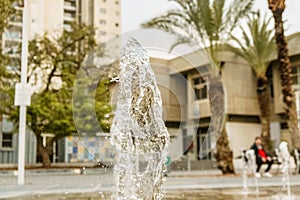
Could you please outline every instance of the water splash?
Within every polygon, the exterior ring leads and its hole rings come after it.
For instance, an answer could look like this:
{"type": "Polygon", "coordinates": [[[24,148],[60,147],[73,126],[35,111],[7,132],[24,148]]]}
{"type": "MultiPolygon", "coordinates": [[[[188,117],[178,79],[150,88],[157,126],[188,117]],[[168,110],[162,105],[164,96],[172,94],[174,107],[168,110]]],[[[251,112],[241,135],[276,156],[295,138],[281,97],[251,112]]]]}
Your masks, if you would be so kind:
{"type": "Polygon", "coordinates": [[[283,169],[282,167],[283,176],[282,178],[283,190],[286,190],[287,192],[288,197],[291,197],[290,177],[289,172],[290,160],[290,156],[291,158],[288,148],[288,143],[284,141],[282,141],[279,146],[279,152],[282,159],[283,169]]]}
{"type": "Polygon", "coordinates": [[[114,174],[116,181],[116,190],[113,199],[136,199],[144,200],[151,199],[158,200],[163,198],[163,193],[160,189],[163,179],[164,163],[168,152],[169,140],[169,134],[162,118],[162,100],[156,82],[155,77],[150,65],[149,58],[145,49],[134,39],[131,37],[121,50],[119,84],[119,90],[117,107],[111,129],[111,141],[115,146],[118,152],[117,159],[114,169],[114,174]]]}
{"type": "Polygon", "coordinates": [[[242,193],[246,195],[250,193],[248,187],[248,166],[249,162],[248,164],[248,159],[245,154],[247,152],[242,151],[242,158],[243,164],[242,173],[243,185],[243,189],[242,193]]]}
{"type": "Polygon", "coordinates": [[[256,162],[255,153],[253,149],[243,152],[242,157],[243,155],[243,170],[242,174],[243,180],[243,193],[247,195],[248,194],[250,193],[248,186],[248,172],[253,173],[254,177],[255,190],[256,196],[259,196],[259,189],[257,177],[255,176],[256,170],[256,162]]]}

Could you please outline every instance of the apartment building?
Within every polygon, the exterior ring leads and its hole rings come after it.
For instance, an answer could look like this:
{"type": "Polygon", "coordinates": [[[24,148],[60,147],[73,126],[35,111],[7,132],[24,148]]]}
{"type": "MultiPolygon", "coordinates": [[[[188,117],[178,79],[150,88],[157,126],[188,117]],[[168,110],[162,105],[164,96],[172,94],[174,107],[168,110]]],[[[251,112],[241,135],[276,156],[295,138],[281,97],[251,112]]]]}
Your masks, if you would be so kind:
{"type": "MultiPolygon", "coordinates": [[[[96,39],[99,43],[103,42],[116,35],[121,33],[121,4],[120,0],[27,0],[29,8],[29,40],[34,38],[37,35],[41,35],[47,32],[53,36],[58,37],[64,29],[69,30],[71,22],[80,22],[96,27],[96,39]]],[[[2,48],[5,54],[10,55],[10,64],[6,67],[10,70],[16,70],[20,64],[20,54],[17,53],[22,41],[22,12],[23,8],[16,4],[15,8],[19,14],[10,18],[9,26],[2,36],[2,48]]],[[[13,134],[14,130],[11,121],[10,123],[5,116],[0,118],[0,163],[13,163],[17,162],[17,134],[13,134]]],[[[36,151],[35,137],[33,133],[28,130],[27,135],[27,163],[35,163],[36,151]]],[[[51,135],[45,135],[45,139],[51,135]]]]}
{"type": "MultiPolygon", "coordinates": [[[[105,0],[28,0],[29,4],[29,39],[33,39],[35,35],[39,35],[47,32],[51,34],[60,34],[63,29],[69,29],[72,22],[81,22],[89,25],[93,25],[96,29],[96,37],[99,42],[104,42],[108,39],[116,35],[121,33],[121,4],[120,0],[115,0],[111,1],[105,0]]],[[[21,14],[16,16],[12,16],[10,22],[10,27],[5,32],[2,38],[3,42],[3,48],[5,53],[11,54],[12,58],[15,55],[18,48],[21,43],[22,33],[22,8],[16,5],[15,8],[21,14]]]]}

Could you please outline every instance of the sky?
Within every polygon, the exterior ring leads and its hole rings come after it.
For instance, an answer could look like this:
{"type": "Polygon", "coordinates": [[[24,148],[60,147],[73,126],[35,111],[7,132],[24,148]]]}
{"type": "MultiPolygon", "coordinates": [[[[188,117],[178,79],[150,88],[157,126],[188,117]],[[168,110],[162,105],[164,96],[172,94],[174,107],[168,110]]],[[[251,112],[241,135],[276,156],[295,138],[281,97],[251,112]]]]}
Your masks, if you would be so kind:
{"type": "MultiPolygon", "coordinates": [[[[171,3],[167,0],[122,0],[122,32],[126,32],[134,30],[140,28],[141,23],[150,19],[158,15],[163,13],[170,8],[174,7],[174,3],[171,3]]],[[[287,34],[295,33],[296,32],[300,32],[300,0],[286,0],[286,9],[284,13],[284,19],[287,20],[285,25],[287,34]]],[[[264,12],[271,16],[271,11],[268,9],[267,0],[255,0],[254,8],[255,10],[259,9],[264,12]]]]}

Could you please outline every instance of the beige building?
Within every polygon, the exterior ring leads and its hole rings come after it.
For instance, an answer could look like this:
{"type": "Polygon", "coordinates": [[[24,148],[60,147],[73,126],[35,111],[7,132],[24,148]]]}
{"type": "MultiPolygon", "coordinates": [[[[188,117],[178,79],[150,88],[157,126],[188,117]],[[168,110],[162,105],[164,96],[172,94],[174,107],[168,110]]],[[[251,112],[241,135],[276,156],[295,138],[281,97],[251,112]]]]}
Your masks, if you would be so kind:
{"type": "MultiPolygon", "coordinates": [[[[217,138],[210,126],[211,113],[210,108],[209,92],[207,78],[210,74],[210,61],[202,50],[168,60],[153,58],[151,60],[151,64],[156,75],[157,82],[161,92],[163,100],[164,113],[166,124],[174,142],[171,146],[170,153],[172,160],[176,159],[189,151],[193,152],[191,158],[195,160],[213,160],[212,152],[214,149],[217,138]]],[[[254,137],[260,134],[259,108],[256,95],[255,78],[251,68],[242,60],[236,57],[230,52],[219,54],[220,61],[224,63],[221,76],[225,93],[224,99],[226,108],[226,114],[228,118],[226,125],[231,146],[234,152],[234,156],[238,156],[242,150],[250,147],[254,137]]]]}
{"type": "MultiPolygon", "coordinates": [[[[171,147],[170,152],[173,160],[190,150],[194,150],[190,157],[195,160],[214,160],[212,153],[215,148],[216,139],[213,129],[209,129],[211,116],[208,85],[205,78],[209,75],[209,60],[199,52],[194,52],[186,55],[168,60],[152,58],[151,61],[162,95],[163,100],[166,124],[175,142],[171,147]]],[[[230,146],[233,151],[235,158],[239,156],[242,150],[249,149],[255,137],[261,134],[260,113],[256,91],[256,77],[249,65],[243,60],[230,52],[223,52],[218,57],[223,64],[221,76],[225,92],[225,100],[227,120],[225,124],[229,138],[230,146]]],[[[267,76],[270,80],[269,85],[271,92],[271,135],[274,147],[278,146],[282,139],[290,141],[284,114],[280,82],[280,77],[278,66],[275,56],[267,71],[267,76]]],[[[296,37],[289,41],[289,51],[292,64],[292,77],[294,81],[293,86],[296,92],[296,99],[298,114],[300,109],[299,97],[300,85],[300,56],[299,43],[300,37],[296,37]]]]}

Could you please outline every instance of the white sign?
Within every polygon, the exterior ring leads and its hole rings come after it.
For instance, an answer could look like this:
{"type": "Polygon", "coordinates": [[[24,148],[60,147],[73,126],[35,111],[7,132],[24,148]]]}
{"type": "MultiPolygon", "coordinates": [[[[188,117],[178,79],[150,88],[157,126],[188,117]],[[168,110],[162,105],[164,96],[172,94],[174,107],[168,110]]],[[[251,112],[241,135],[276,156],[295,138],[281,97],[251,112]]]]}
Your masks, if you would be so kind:
{"type": "Polygon", "coordinates": [[[15,89],[15,94],[14,105],[17,106],[30,106],[31,98],[31,88],[30,84],[27,84],[17,83],[15,89]]]}

